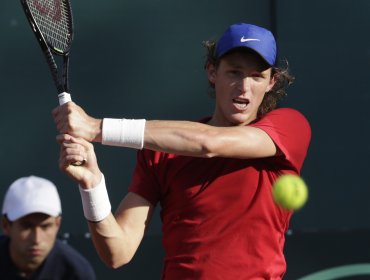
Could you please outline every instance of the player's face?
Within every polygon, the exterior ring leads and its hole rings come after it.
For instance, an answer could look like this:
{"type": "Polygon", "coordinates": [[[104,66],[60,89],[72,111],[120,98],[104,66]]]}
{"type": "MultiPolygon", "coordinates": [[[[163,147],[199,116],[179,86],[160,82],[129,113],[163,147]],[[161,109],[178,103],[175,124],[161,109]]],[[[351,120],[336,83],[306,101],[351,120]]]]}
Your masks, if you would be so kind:
{"type": "Polygon", "coordinates": [[[257,54],[250,52],[241,52],[237,51],[226,55],[222,58],[217,69],[212,65],[208,67],[208,77],[215,86],[216,102],[215,111],[210,123],[214,125],[223,126],[245,125],[256,119],[259,106],[260,106],[266,93],[273,87],[275,81],[271,77],[271,68],[267,68],[266,64],[257,54]]]}
{"type": "Polygon", "coordinates": [[[61,218],[59,217],[53,217],[39,213],[34,213],[21,218],[12,222],[8,222],[4,227],[5,232],[10,238],[10,253],[12,260],[21,272],[29,273],[37,269],[45,259],[53,247],[60,224],[61,218]]]}

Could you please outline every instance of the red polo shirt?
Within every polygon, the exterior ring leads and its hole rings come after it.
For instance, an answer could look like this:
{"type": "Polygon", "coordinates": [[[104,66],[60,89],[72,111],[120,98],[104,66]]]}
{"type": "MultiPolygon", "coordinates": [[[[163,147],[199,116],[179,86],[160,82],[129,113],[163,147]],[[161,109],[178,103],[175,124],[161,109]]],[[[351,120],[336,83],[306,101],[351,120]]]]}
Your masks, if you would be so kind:
{"type": "Polygon", "coordinates": [[[285,273],[286,265],[283,250],[286,232],[292,213],[282,209],[274,203],[271,191],[273,182],[282,173],[299,173],[307,152],[311,136],[311,129],[305,117],[296,110],[284,108],[273,110],[249,126],[261,128],[270,136],[282,153],[276,157],[257,159],[212,158],[211,159],[181,156],[147,150],[139,151],[137,163],[129,190],[145,198],[155,206],[159,201],[162,208],[161,215],[163,226],[163,245],[166,253],[163,271],[163,279],[169,280],[224,279],[281,279],[285,273]]]}

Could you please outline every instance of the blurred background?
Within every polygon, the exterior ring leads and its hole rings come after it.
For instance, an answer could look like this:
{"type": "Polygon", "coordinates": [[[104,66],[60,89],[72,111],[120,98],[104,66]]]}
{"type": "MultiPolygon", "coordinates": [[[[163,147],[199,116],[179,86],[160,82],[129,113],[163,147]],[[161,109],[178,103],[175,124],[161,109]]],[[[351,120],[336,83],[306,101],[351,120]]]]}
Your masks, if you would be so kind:
{"type": "MultiPolygon", "coordinates": [[[[269,0],[203,0],[91,1],[72,1],[75,31],[70,64],[70,86],[73,100],[95,117],[114,117],[160,119],[180,119],[195,120],[212,113],[214,104],[208,94],[208,85],[203,68],[205,51],[201,44],[203,40],[216,39],[231,23],[244,22],[252,23],[271,29],[277,38],[279,60],[287,59],[297,81],[288,89],[288,96],[281,106],[298,108],[309,120],[314,134],[302,175],[309,187],[310,196],[307,205],[294,215],[287,235],[286,252],[288,267],[286,279],[297,279],[325,269],[359,263],[370,263],[370,185],[368,180],[370,149],[370,121],[367,115],[370,96],[368,88],[370,59],[370,0],[285,1],[269,0]]],[[[55,139],[57,133],[51,115],[52,109],[58,105],[57,94],[44,58],[24,15],[19,1],[6,0],[0,11],[0,95],[0,193],[1,203],[8,186],[19,177],[35,175],[50,179],[57,185],[62,199],[63,217],[61,237],[79,249],[92,261],[100,279],[159,279],[162,265],[161,228],[158,210],[143,243],[133,261],[128,266],[115,270],[107,269],[96,255],[89,238],[76,185],[58,170],[58,146],[55,139]]],[[[135,161],[135,150],[95,145],[101,168],[105,174],[112,204],[114,210],[127,191],[135,161]]],[[[370,276],[352,276],[344,279],[369,279],[370,276]]]]}

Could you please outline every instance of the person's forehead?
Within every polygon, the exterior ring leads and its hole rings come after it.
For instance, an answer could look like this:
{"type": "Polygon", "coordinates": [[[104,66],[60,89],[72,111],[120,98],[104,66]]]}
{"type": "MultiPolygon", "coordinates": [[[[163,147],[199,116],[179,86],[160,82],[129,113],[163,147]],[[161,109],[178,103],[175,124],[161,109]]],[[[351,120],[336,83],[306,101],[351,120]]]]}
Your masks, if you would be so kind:
{"type": "Polygon", "coordinates": [[[242,67],[244,65],[252,66],[257,68],[262,71],[271,68],[259,54],[252,50],[251,50],[244,48],[239,48],[241,49],[236,49],[228,53],[224,56],[221,59],[221,63],[223,62],[229,64],[242,67]]]}
{"type": "Polygon", "coordinates": [[[53,222],[55,221],[57,217],[55,217],[42,213],[32,213],[22,217],[15,221],[13,222],[18,222],[22,224],[26,223],[33,224],[35,225],[44,223],[53,222]]]}

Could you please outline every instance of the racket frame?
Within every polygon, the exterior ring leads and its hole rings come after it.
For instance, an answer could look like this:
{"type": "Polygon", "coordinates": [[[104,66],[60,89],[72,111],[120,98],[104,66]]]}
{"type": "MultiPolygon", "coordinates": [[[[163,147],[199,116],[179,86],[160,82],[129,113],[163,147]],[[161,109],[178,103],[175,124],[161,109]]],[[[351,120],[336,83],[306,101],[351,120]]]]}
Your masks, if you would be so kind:
{"type": "MultiPolygon", "coordinates": [[[[45,56],[48,65],[55,85],[57,89],[59,96],[59,100],[60,106],[66,102],[70,101],[68,76],[69,60],[69,55],[72,41],[73,41],[74,32],[73,31],[73,22],[72,11],[71,7],[70,0],[58,0],[64,2],[67,7],[68,11],[68,19],[70,23],[69,34],[69,40],[68,47],[64,51],[56,48],[49,43],[45,38],[31,12],[31,10],[26,0],[20,0],[27,19],[45,56]],[[59,56],[63,57],[63,73],[61,73],[61,77],[59,77],[58,67],[53,55],[53,54],[59,56]],[[67,98],[69,100],[65,101],[61,101],[61,97],[63,99],[67,98]]],[[[35,1],[40,1],[38,0],[32,0],[35,1]]]]}
{"type": "MultiPolygon", "coordinates": [[[[39,26],[33,16],[30,8],[26,0],[21,0],[22,6],[27,19],[45,56],[52,75],[53,80],[58,92],[59,104],[60,106],[67,102],[71,101],[71,97],[69,93],[68,72],[69,64],[69,54],[71,46],[73,39],[73,22],[72,11],[71,7],[70,0],[57,0],[62,1],[67,5],[69,26],[69,31],[68,46],[65,51],[59,49],[48,43],[43,34],[39,26]],[[63,60],[63,72],[60,80],[58,73],[58,67],[53,55],[62,56],[63,60]]],[[[71,165],[79,166],[84,164],[85,160],[81,161],[77,161],[71,165]]],[[[35,1],[40,1],[38,0],[32,0],[35,1]]]]}

